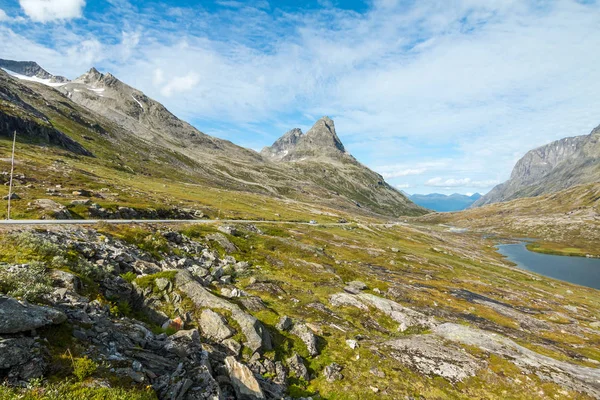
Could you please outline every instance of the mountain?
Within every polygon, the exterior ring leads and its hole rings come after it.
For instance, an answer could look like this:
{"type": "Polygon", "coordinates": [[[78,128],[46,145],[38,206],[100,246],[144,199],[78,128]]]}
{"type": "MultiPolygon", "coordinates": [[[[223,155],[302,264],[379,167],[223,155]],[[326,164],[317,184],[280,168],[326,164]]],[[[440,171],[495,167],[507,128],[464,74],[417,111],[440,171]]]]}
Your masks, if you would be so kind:
{"type": "Polygon", "coordinates": [[[325,115],[315,123],[305,135],[299,128],[290,130],[274,142],[272,146],[266,147],[261,151],[261,155],[271,163],[294,171],[295,176],[306,177],[331,191],[336,196],[351,197],[358,208],[363,207],[371,208],[376,205],[389,215],[400,216],[393,209],[401,209],[410,214],[424,213],[426,211],[413,203],[403,194],[385,182],[382,176],[371,170],[359,162],[350,154],[346,150],[337,134],[333,120],[325,115]]]}
{"type": "Polygon", "coordinates": [[[431,194],[418,194],[410,195],[408,198],[416,204],[425,208],[440,212],[455,211],[464,210],[470,206],[483,195],[476,193],[470,196],[455,193],[451,195],[447,195],[436,193],[431,194]]]}
{"type": "Polygon", "coordinates": [[[18,138],[41,144],[60,147],[84,155],[93,155],[104,166],[128,171],[136,175],[169,177],[172,182],[181,182],[246,193],[254,193],[292,201],[314,203],[340,210],[352,210],[362,214],[377,214],[395,217],[403,215],[418,215],[426,212],[386,183],[382,177],[361,164],[348,154],[336,133],[333,121],[327,118],[320,119],[306,135],[288,135],[288,143],[281,141],[281,148],[289,148],[291,153],[278,159],[205,134],[173,114],[162,105],[109,73],[102,73],[94,68],[72,81],[52,82],[37,64],[5,61],[4,65],[21,71],[0,72],[0,95],[3,102],[0,112],[0,124],[3,136],[9,136],[15,130],[19,131],[18,138]]]}
{"type": "Polygon", "coordinates": [[[325,158],[336,159],[353,159],[346,151],[336,132],[334,122],[330,118],[325,116],[319,120],[305,135],[300,129],[296,128],[289,131],[280,138],[270,147],[265,147],[261,152],[262,155],[276,161],[296,161],[309,159],[321,159],[325,158]]]}
{"type": "Polygon", "coordinates": [[[66,77],[52,75],[41,67],[36,62],[30,61],[17,61],[0,59],[0,68],[10,71],[14,74],[20,75],[20,78],[28,77],[35,81],[48,84],[69,82],[66,77]]]}
{"type": "Polygon", "coordinates": [[[509,180],[493,188],[490,192],[474,203],[473,207],[525,197],[532,197],[555,192],[577,185],[591,183],[600,182],[600,125],[588,135],[564,138],[530,151],[516,163],[509,180]]]}

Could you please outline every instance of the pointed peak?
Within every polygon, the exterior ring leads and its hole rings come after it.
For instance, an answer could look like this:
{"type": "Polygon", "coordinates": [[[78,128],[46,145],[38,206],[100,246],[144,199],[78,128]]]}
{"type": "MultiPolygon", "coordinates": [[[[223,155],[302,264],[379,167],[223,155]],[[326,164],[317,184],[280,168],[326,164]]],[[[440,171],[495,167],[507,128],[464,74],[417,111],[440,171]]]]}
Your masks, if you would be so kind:
{"type": "Polygon", "coordinates": [[[336,133],[334,121],[326,115],[317,121],[310,130],[306,133],[306,137],[311,139],[317,146],[334,147],[341,152],[345,152],[344,146],[336,133]]]}

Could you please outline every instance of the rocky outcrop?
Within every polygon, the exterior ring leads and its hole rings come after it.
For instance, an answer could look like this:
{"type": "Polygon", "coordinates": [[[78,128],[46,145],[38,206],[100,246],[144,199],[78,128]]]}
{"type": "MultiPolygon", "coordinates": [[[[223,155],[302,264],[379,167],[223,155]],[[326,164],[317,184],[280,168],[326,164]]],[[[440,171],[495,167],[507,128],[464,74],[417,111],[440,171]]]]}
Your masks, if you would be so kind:
{"type": "Polygon", "coordinates": [[[498,202],[502,202],[524,197],[531,197],[559,191],[576,185],[596,182],[600,182],[600,127],[596,127],[589,135],[564,138],[550,143],[530,151],[517,162],[512,172],[509,180],[495,187],[488,193],[475,202],[471,207],[476,207],[498,202]]]}
{"type": "Polygon", "coordinates": [[[8,334],[31,331],[48,325],[59,324],[66,320],[66,315],[60,311],[46,306],[40,306],[22,302],[9,297],[0,296],[0,334],[8,334]]]}
{"type": "Polygon", "coordinates": [[[426,375],[437,375],[452,381],[461,381],[469,377],[475,376],[478,371],[486,366],[484,363],[467,353],[457,346],[452,346],[444,345],[440,339],[432,335],[417,335],[388,342],[388,345],[393,349],[391,353],[392,357],[426,375]]]}
{"type": "Polygon", "coordinates": [[[62,148],[76,154],[93,157],[93,153],[89,151],[80,144],[65,134],[56,129],[51,125],[33,119],[23,118],[19,118],[8,114],[0,109],[0,135],[6,137],[12,138],[15,131],[17,132],[17,142],[26,139],[35,143],[62,148]]]}
{"type": "Polygon", "coordinates": [[[202,311],[199,321],[200,326],[202,331],[204,335],[212,339],[220,342],[232,336],[233,336],[234,332],[227,324],[226,320],[222,316],[215,312],[209,309],[207,309],[202,311]]]}
{"type": "Polygon", "coordinates": [[[231,313],[231,318],[238,323],[242,332],[245,336],[247,341],[245,344],[252,352],[270,350],[271,348],[271,341],[269,333],[261,323],[254,317],[246,313],[237,305],[216,296],[211,293],[195,280],[191,274],[186,270],[182,270],[177,273],[175,281],[178,289],[183,293],[188,296],[195,305],[200,308],[217,308],[227,310],[231,313]]]}
{"type": "Polygon", "coordinates": [[[471,346],[475,346],[487,352],[511,359],[519,367],[527,373],[534,373],[543,380],[557,382],[573,390],[582,391],[593,397],[600,398],[600,369],[581,366],[557,360],[530,350],[501,335],[459,324],[445,323],[434,328],[433,333],[443,339],[471,346]]]}
{"type": "Polygon", "coordinates": [[[317,337],[310,329],[306,324],[302,323],[295,323],[290,332],[292,334],[300,338],[305,344],[309,354],[312,356],[316,356],[320,353],[317,344],[317,337]]]}
{"type": "Polygon", "coordinates": [[[12,384],[29,381],[30,379],[41,378],[47,370],[48,363],[43,344],[39,340],[28,337],[0,337],[0,376],[5,377],[8,382],[12,384]]]}
{"type": "Polygon", "coordinates": [[[266,398],[257,380],[252,372],[248,367],[229,356],[225,360],[225,364],[238,399],[243,400],[249,400],[264,399],[266,398]]]}

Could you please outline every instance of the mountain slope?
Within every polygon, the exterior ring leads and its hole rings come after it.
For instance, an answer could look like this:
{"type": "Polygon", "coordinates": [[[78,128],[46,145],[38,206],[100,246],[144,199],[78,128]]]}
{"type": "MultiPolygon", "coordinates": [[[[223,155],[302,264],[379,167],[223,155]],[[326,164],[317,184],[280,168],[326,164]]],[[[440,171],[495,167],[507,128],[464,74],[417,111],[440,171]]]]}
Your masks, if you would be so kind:
{"type": "Polygon", "coordinates": [[[299,128],[288,131],[271,146],[263,149],[261,153],[266,159],[279,166],[294,170],[294,175],[307,177],[328,189],[336,196],[345,196],[353,199],[357,207],[378,208],[382,209],[386,215],[399,216],[398,209],[409,215],[422,214],[426,211],[411,202],[406,196],[386,183],[382,177],[359,162],[350,154],[346,150],[337,134],[333,120],[325,116],[318,120],[305,135],[299,128]]]}
{"type": "MultiPolygon", "coordinates": [[[[102,74],[94,68],[79,78],[58,84],[51,84],[4,73],[0,88],[0,93],[7,92],[0,103],[2,113],[2,136],[9,137],[14,129],[35,131],[14,120],[22,120],[39,127],[46,127],[59,136],[71,140],[70,148],[82,147],[98,158],[93,163],[85,160],[86,168],[97,162],[108,168],[116,168],[140,176],[169,178],[171,182],[177,182],[248,193],[253,193],[365,214],[395,216],[421,214],[425,212],[385,183],[381,177],[360,164],[351,156],[345,153],[337,135],[316,129],[309,136],[310,142],[319,143],[329,140],[331,146],[305,160],[292,163],[272,161],[253,151],[205,134],[173,115],[165,107],[109,74],[102,74]],[[343,155],[334,161],[331,156],[335,151],[343,155]],[[322,159],[330,160],[323,164],[322,159]]],[[[62,145],[39,131],[39,144],[62,145]]],[[[298,154],[308,154],[308,145],[299,147],[298,154]]],[[[19,141],[23,141],[26,135],[18,134],[19,141]]]]}
{"type": "Polygon", "coordinates": [[[447,195],[436,193],[423,195],[419,194],[410,195],[408,198],[416,204],[425,208],[440,212],[457,211],[463,210],[469,207],[482,196],[478,192],[470,196],[455,193],[451,195],[447,195]]]}
{"type": "Polygon", "coordinates": [[[554,192],[576,185],[596,182],[600,182],[600,127],[596,127],[589,135],[565,138],[540,147],[530,151],[516,163],[509,180],[493,188],[490,192],[474,203],[473,207],[524,197],[531,197],[554,192]]]}

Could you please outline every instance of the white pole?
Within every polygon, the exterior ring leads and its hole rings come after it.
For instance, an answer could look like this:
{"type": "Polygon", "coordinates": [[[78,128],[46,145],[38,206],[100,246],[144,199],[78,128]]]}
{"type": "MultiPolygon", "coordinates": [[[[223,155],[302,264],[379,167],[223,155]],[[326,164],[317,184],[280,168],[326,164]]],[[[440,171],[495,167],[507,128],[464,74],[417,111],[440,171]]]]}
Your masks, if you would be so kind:
{"type": "Polygon", "coordinates": [[[14,162],[15,151],[16,137],[16,131],[14,131],[11,162],[11,168],[9,185],[8,204],[7,216],[7,220],[10,220],[11,204],[12,190],[13,184],[14,162]]]}

